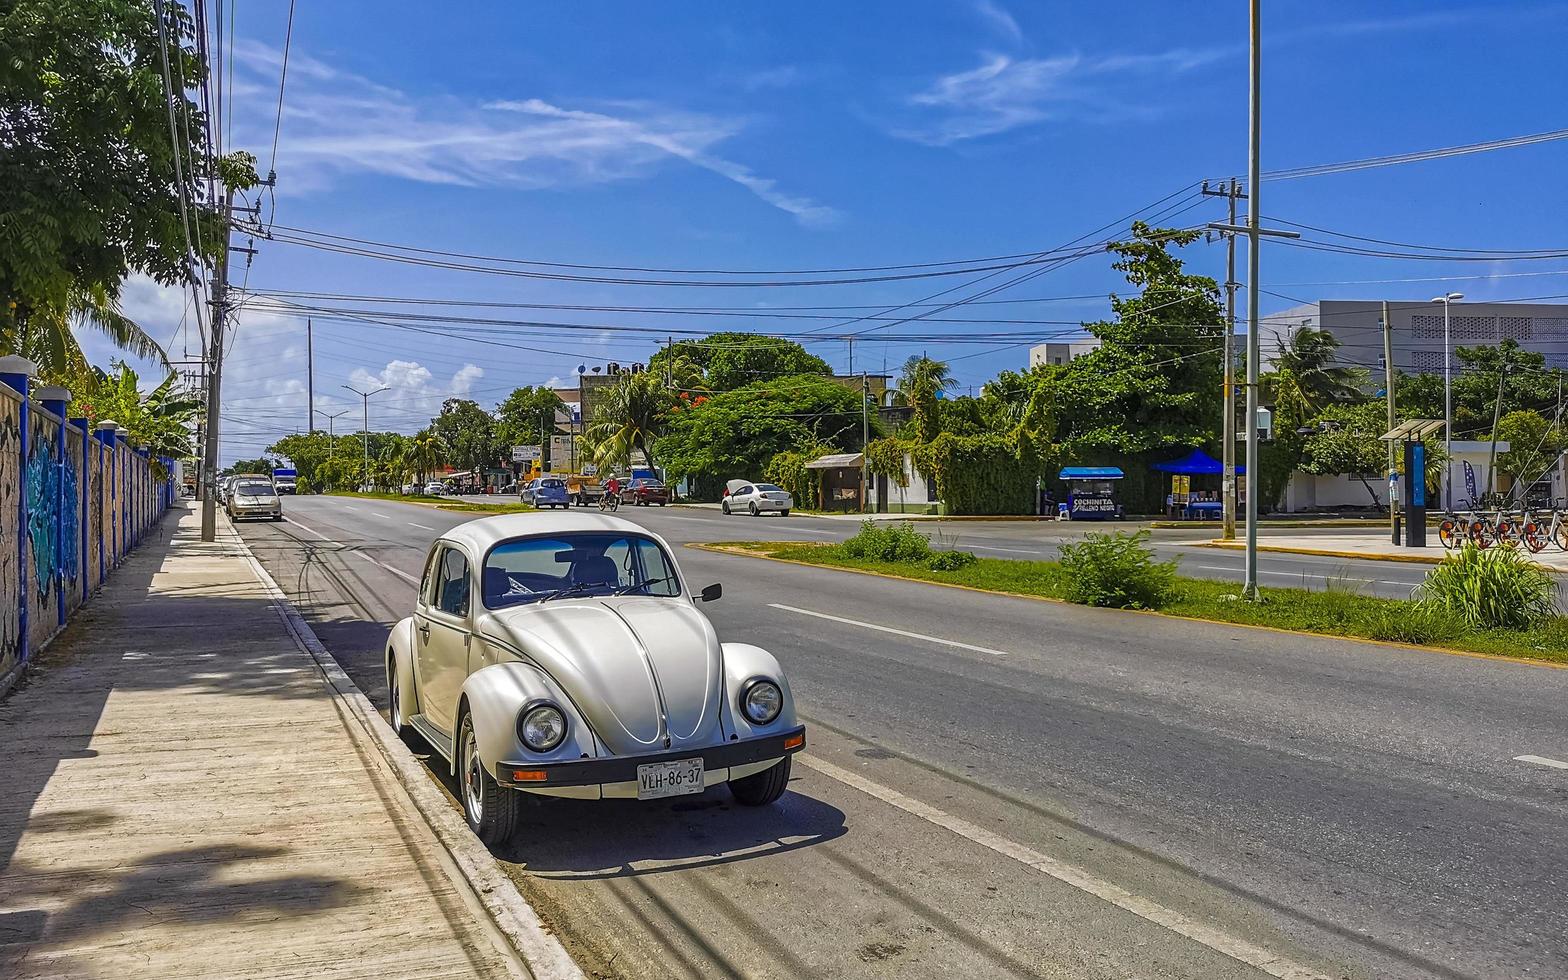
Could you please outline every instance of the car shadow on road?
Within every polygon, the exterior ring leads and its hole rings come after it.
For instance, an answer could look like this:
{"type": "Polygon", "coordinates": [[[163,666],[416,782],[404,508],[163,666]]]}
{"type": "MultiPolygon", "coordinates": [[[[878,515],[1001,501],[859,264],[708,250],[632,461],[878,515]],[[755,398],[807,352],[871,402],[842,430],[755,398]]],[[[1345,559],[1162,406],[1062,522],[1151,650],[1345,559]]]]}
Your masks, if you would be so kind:
{"type": "Polygon", "coordinates": [[[668,801],[533,799],[525,809],[518,833],[511,843],[494,850],[497,858],[523,866],[529,874],[547,879],[592,880],[635,877],[671,871],[687,871],[787,853],[835,840],[848,832],[842,810],[798,792],[789,792],[770,807],[748,807],[737,804],[726,788],[714,787],[704,793],[668,801]]]}

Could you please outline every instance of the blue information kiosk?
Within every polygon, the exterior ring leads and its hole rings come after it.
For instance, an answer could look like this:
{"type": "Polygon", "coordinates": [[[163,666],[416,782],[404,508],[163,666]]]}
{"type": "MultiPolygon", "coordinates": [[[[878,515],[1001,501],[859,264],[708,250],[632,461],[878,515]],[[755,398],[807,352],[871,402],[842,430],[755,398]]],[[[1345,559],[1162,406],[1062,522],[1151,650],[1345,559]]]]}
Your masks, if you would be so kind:
{"type": "MultiPolygon", "coordinates": [[[[1441,432],[1445,424],[1443,420],[1413,419],[1400,424],[1382,436],[1382,441],[1393,443],[1402,462],[1402,472],[1390,473],[1390,508],[1395,510],[1394,499],[1402,492],[1404,508],[1404,543],[1406,547],[1423,548],[1426,544],[1426,532],[1425,439],[1441,432]]],[[[1393,543],[1399,544],[1399,523],[1396,518],[1393,529],[1393,543]]]]}
{"type": "Polygon", "coordinates": [[[1104,520],[1121,519],[1123,515],[1122,507],[1115,499],[1115,482],[1124,479],[1124,472],[1118,467],[1066,467],[1060,471],[1059,478],[1068,485],[1068,496],[1066,501],[1058,505],[1058,517],[1072,520],[1104,520]]]}

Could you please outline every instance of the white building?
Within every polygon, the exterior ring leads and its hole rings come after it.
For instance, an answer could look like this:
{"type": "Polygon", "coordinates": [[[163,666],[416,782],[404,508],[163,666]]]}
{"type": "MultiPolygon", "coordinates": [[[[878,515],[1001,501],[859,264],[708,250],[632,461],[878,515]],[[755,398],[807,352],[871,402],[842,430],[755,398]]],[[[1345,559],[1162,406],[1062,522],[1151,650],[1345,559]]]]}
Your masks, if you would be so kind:
{"type": "Polygon", "coordinates": [[[1101,342],[1096,338],[1084,338],[1078,340],[1055,342],[1049,342],[1031,347],[1029,354],[1029,367],[1033,368],[1043,365],[1059,365],[1067,363],[1099,347],[1101,342]]]}
{"type": "MultiPolygon", "coordinates": [[[[1449,311],[1449,334],[1452,346],[1494,345],[1505,339],[1516,340],[1522,348],[1543,354],[1549,367],[1568,367],[1568,304],[1498,303],[1454,301],[1449,311]]],[[[1264,359],[1272,361],[1282,345],[1302,326],[1329,331],[1340,343],[1339,360],[1378,371],[1382,369],[1382,300],[1325,300],[1288,309],[1262,318],[1260,340],[1264,359]]],[[[1391,300],[1388,304],[1394,367],[1408,373],[1439,373],[1443,370],[1444,304],[1427,301],[1391,300]]]]}
{"type": "MultiPolygon", "coordinates": [[[[1375,498],[1378,506],[1386,507],[1388,502],[1387,474],[1377,473],[1320,476],[1297,471],[1291,476],[1282,498],[1281,511],[1293,513],[1349,508],[1370,508],[1375,498]]],[[[1470,496],[1465,477],[1465,463],[1469,464],[1473,473],[1478,494],[1485,493],[1489,484],[1488,465],[1492,457],[1492,443],[1488,440],[1457,440],[1452,443],[1454,480],[1453,493],[1456,507],[1470,496]]],[[[1428,495],[1428,511],[1440,511],[1445,508],[1440,492],[1428,495]]],[[[1498,441],[1495,452],[1500,455],[1510,449],[1509,441],[1498,441]]],[[[1555,467],[1550,477],[1555,481],[1561,478],[1555,467]]]]}

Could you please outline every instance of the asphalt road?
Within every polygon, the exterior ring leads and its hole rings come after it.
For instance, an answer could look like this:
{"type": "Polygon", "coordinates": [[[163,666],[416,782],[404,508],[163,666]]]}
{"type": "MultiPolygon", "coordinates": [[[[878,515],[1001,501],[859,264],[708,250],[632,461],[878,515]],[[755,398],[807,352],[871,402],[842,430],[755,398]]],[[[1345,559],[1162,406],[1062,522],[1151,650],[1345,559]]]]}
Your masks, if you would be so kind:
{"type": "MultiPolygon", "coordinates": [[[[1568,761],[1563,715],[1568,671],[1001,597],[678,548],[677,556],[694,585],[723,581],[726,598],[704,607],[724,639],[760,643],[781,658],[811,730],[785,799],[763,812],[734,807],[721,789],[674,804],[545,802],[532,809],[521,840],[500,855],[514,878],[589,969],[608,976],[1493,977],[1568,976],[1568,770],[1515,760],[1521,754],[1568,761]]],[[[386,702],[381,662],[387,624],[407,613],[428,542],[468,516],[396,502],[305,497],[285,501],[289,524],[245,526],[244,537],[373,701],[386,702]]],[[[853,524],[797,517],[752,519],[676,507],[620,512],[677,542],[749,538],[831,540],[853,532],[853,524]]],[[[1050,524],[952,524],[959,546],[1005,557],[1051,552],[1050,524]]],[[[1421,568],[1341,561],[1333,565],[1406,590],[1421,568]]],[[[1268,569],[1282,575],[1335,576],[1293,556],[1270,556],[1268,569]]],[[[1227,574],[1240,556],[1170,544],[1227,574]]]]}

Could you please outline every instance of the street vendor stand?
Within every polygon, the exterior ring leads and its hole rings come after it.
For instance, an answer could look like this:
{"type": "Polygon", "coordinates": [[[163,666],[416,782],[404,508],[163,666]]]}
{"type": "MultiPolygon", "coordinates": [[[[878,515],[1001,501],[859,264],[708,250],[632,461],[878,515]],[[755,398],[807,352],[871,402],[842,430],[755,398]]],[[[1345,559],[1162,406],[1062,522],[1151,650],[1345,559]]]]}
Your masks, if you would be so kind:
{"type": "Polygon", "coordinates": [[[1068,499],[1058,505],[1058,517],[1073,520],[1120,520],[1123,516],[1123,507],[1115,498],[1116,481],[1124,479],[1124,472],[1119,467],[1066,467],[1059,472],[1059,479],[1068,484],[1068,499]]]}
{"type": "MultiPolygon", "coordinates": [[[[1192,489],[1192,478],[1196,476],[1220,476],[1223,472],[1223,464],[1200,449],[1195,449],[1186,456],[1176,460],[1154,464],[1153,469],[1171,474],[1171,490],[1166,502],[1170,517],[1180,519],[1218,519],[1223,513],[1223,503],[1220,490],[1192,489]]],[[[1245,466],[1236,465],[1237,476],[1245,473],[1245,466]]]]}

